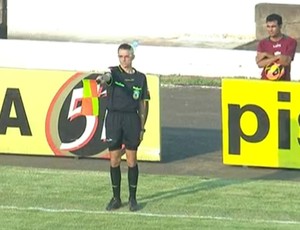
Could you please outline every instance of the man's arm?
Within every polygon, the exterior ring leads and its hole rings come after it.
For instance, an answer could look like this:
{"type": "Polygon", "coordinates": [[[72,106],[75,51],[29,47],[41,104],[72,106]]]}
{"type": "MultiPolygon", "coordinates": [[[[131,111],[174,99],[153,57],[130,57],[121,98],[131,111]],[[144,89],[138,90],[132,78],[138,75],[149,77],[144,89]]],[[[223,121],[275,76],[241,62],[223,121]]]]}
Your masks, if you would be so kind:
{"type": "Polygon", "coordinates": [[[270,54],[269,54],[265,52],[257,52],[256,59],[256,61],[257,63],[262,60],[266,58],[271,58],[269,57],[275,56],[270,54]]]}
{"type": "Polygon", "coordinates": [[[139,104],[139,109],[138,113],[140,117],[141,125],[141,129],[140,138],[141,142],[143,140],[143,136],[145,131],[145,125],[147,120],[149,107],[149,103],[148,100],[141,100],[139,104]]]}
{"type": "Polygon", "coordinates": [[[259,68],[262,68],[270,64],[279,60],[279,56],[275,56],[275,55],[264,52],[257,52],[256,58],[256,62],[259,68]]]}
{"type": "Polygon", "coordinates": [[[287,66],[291,64],[292,58],[290,56],[282,55],[277,56],[279,57],[278,62],[280,64],[284,66],[287,66]]]}
{"type": "Polygon", "coordinates": [[[109,85],[111,82],[112,78],[112,74],[110,72],[106,72],[106,73],[99,75],[96,79],[97,82],[101,84],[104,84],[105,83],[109,85]]]}

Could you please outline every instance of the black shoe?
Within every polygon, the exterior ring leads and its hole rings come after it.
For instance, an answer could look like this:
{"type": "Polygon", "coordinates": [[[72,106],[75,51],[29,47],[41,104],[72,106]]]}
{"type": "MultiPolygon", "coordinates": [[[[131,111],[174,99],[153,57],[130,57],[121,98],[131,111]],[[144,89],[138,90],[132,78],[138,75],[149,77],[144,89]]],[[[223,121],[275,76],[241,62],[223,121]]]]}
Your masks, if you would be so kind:
{"type": "Polygon", "coordinates": [[[135,198],[129,198],[129,210],[132,211],[136,211],[140,208],[139,207],[135,198]]]}
{"type": "Polygon", "coordinates": [[[106,207],[106,210],[109,211],[110,211],[120,208],[122,203],[121,204],[121,200],[122,199],[113,197],[110,201],[106,207]]]}

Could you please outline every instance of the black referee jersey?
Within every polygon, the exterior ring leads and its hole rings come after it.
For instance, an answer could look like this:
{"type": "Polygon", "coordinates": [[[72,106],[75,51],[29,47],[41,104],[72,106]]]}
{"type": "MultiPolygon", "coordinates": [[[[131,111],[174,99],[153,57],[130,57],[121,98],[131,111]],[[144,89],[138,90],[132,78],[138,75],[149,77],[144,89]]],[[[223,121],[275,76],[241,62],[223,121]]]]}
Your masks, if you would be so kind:
{"type": "Polygon", "coordinates": [[[139,100],[149,100],[150,98],[147,82],[146,75],[134,69],[136,71],[131,74],[127,73],[119,66],[109,67],[111,71],[112,79],[109,83],[107,90],[107,107],[109,111],[130,112],[134,112],[138,111],[139,107],[139,100]]]}

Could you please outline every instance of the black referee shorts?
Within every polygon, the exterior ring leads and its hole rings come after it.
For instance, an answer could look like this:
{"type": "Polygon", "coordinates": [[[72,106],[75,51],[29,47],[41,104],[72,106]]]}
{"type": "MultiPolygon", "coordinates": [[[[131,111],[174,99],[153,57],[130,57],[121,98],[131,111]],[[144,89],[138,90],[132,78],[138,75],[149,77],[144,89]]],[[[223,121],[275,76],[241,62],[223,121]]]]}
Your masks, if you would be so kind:
{"type": "Polygon", "coordinates": [[[137,150],[140,143],[140,138],[141,124],[139,115],[135,112],[129,112],[109,111],[107,115],[105,124],[106,126],[106,137],[108,142],[109,150],[111,151],[121,149],[122,144],[125,144],[125,148],[129,150],[137,150]]]}

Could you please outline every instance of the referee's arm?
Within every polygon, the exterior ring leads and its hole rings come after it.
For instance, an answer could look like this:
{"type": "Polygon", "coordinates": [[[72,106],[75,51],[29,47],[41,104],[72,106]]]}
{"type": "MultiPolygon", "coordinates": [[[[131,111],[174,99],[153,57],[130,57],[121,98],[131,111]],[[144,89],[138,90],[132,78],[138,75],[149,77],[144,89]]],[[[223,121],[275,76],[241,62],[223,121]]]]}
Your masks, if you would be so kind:
{"type": "Polygon", "coordinates": [[[145,125],[147,120],[149,107],[149,103],[148,100],[141,100],[139,104],[139,114],[141,122],[141,129],[144,130],[145,130],[145,125]]]}

